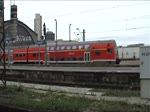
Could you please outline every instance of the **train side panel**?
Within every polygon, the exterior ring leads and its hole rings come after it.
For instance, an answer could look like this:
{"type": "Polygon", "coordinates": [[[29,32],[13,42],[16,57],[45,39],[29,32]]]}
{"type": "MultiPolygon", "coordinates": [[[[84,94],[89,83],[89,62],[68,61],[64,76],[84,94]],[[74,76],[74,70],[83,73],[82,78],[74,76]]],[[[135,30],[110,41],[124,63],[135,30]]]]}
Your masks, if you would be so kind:
{"type": "Polygon", "coordinates": [[[27,54],[28,56],[28,62],[31,63],[35,63],[39,62],[39,61],[43,63],[45,60],[45,47],[44,46],[38,47],[39,46],[31,47],[33,46],[29,47],[27,54]],[[39,53],[39,51],[40,51],[40,52],[39,53]]]}
{"type": "Polygon", "coordinates": [[[23,48],[13,48],[12,57],[14,63],[19,62],[25,62],[26,64],[27,60],[27,56],[28,58],[27,53],[27,48],[25,47],[23,48]]]}
{"type": "Polygon", "coordinates": [[[115,50],[114,52],[114,47],[113,43],[108,43],[110,44],[106,43],[101,43],[103,44],[91,44],[91,49],[92,47],[91,54],[92,57],[91,57],[93,61],[116,61],[115,50]]]}

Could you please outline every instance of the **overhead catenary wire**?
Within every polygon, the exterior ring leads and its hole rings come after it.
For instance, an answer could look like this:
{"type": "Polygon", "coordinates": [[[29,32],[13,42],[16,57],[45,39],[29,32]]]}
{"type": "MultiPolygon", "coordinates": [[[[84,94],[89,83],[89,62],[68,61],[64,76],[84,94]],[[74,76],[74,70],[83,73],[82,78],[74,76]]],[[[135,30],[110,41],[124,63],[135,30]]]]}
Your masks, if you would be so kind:
{"type": "MultiPolygon", "coordinates": [[[[56,15],[48,17],[44,17],[43,20],[57,18],[67,16],[75,15],[76,14],[87,13],[97,11],[101,11],[111,9],[119,8],[128,7],[142,5],[146,5],[150,4],[150,2],[146,2],[142,3],[138,3],[125,5],[121,5],[109,7],[104,8],[94,9],[82,11],[70,13],[60,15],[56,15]]],[[[33,19],[31,20],[27,20],[23,22],[31,22],[35,20],[33,19]]],[[[19,3],[22,4],[24,3],[19,3]]],[[[149,14],[149,16],[150,16],[150,15],[149,14]]]]}
{"type": "MultiPolygon", "coordinates": [[[[77,14],[87,13],[96,11],[100,11],[113,9],[118,8],[128,7],[142,5],[146,5],[150,4],[150,2],[145,2],[147,3],[143,2],[145,3],[139,3],[124,5],[115,6],[111,7],[101,8],[97,9],[93,9],[82,11],[70,13],[60,15],[56,15],[48,17],[45,17],[44,16],[43,21],[47,19],[57,18],[60,17],[69,16],[77,14]]],[[[118,20],[108,21],[111,22],[118,22],[125,21],[126,23],[127,24],[128,24],[127,21],[134,20],[143,19],[150,18],[150,15],[141,15],[143,16],[138,16],[130,18],[127,18],[118,20]]],[[[128,28],[126,26],[126,29],[118,29],[114,30],[102,31],[100,32],[113,32],[118,31],[129,30],[144,29],[149,28],[149,26],[145,26],[147,27],[142,27],[128,28]]],[[[84,25],[97,24],[95,23],[90,23],[84,24],[85,23],[79,25],[84,25]]],[[[28,22],[34,21],[34,19],[30,20],[24,21],[25,23],[28,22]]],[[[22,3],[18,4],[16,5],[22,5],[20,4],[22,3]]],[[[90,33],[94,33],[96,32],[92,32],[90,33]]]]}

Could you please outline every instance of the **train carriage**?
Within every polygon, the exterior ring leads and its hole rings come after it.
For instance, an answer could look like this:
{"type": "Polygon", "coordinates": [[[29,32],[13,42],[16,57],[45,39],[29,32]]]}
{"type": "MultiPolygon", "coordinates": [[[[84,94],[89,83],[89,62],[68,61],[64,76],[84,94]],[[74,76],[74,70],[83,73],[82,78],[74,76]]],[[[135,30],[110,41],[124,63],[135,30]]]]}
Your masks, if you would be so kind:
{"type": "MultiPolygon", "coordinates": [[[[43,63],[47,62],[48,63],[96,63],[106,62],[113,63],[119,63],[117,47],[115,40],[108,40],[104,41],[95,41],[77,42],[55,42],[47,44],[47,48],[46,49],[46,45],[40,45],[42,46],[36,45],[29,46],[23,47],[16,47],[12,48],[12,59],[14,63],[18,62],[31,63],[39,63],[37,62],[43,63]]],[[[8,55],[9,54],[5,55],[8,56],[8,55]]]]}

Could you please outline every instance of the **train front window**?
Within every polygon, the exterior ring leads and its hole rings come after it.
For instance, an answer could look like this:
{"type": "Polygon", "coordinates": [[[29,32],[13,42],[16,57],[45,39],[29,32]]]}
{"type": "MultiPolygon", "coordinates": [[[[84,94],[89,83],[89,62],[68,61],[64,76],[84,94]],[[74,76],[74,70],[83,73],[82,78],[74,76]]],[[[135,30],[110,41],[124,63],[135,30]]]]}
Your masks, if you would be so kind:
{"type": "Polygon", "coordinates": [[[111,54],[112,52],[113,51],[109,48],[107,48],[107,54],[111,54]]]}

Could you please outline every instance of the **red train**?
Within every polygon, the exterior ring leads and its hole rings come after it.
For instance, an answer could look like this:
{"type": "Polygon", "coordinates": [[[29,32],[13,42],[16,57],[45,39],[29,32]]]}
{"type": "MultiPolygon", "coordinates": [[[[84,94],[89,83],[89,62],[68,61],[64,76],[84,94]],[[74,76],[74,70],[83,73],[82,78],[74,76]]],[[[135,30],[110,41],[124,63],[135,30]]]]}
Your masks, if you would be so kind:
{"type": "Polygon", "coordinates": [[[9,59],[9,63],[17,63],[15,62],[22,63],[43,63],[47,62],[48,63],[88,63],[100,62],[119,63],[117,47],[115,40],[108,40],[104,41],[95,41],[77,42],[64,42],[50,43],[46,45],[33,45],[21,47],[11,47],[11,49],[5,51],[6,61],[6,63],[9,59]],[[9,58],[8,56],[9,53],[9,58]]]}

